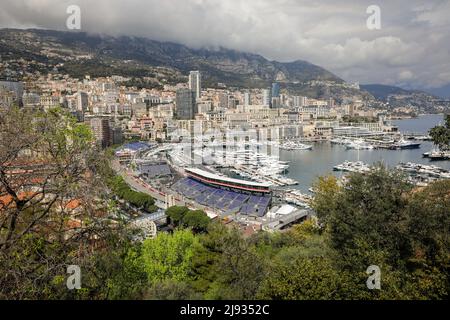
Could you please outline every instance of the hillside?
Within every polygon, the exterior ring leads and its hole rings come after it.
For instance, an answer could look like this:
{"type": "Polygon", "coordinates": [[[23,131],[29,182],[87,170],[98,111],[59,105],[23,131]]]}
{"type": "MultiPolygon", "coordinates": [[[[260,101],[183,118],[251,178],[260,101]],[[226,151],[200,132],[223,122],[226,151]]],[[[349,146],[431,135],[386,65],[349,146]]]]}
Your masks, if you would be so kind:
{"type": "Polygon", "coordinates": [[[75,32],[66,32],[47,30],[36,30],[0,29],[0,77],[21,80],[25,78],[31,79],[38,74],[57,73],[81,79],[88,75],[96,77],[119,75],[129,78],[123,85],[150,88],[161,87],[165,84],[175,84],[187,81],[187,75],[190,70],[201,70],[204,87],[218,87],[220,83],[229,87],[248,88],[260,88],[269,87],[274,80],[280,83],[282,91],[292,94],[324,99],[332,98],[339,102],[351,100],[361,100],[373,105],[376,99],[388,102],[390,106],[413,105],[433,112],[434,97],[421,92],[412,92],[395,87],[379,85],[371,85],[361,86],[361,90],[348,85],[340,78],[323,68],[302,60],[285,63],[269,60],[260,55],[222,48],[214,49],[194,49],[180,44],[156,41],[144,38],[123,36],[116,37],[75,32]]]}
{"type": "Polygon", "coordinates": [[[74,76],[79,76],[83,73],[76,69],[83,69],[83,63],[88,67],[95,66],[94,71],[101,75],[108,72],[119,71],[113,69],[127,69],[119,62],[132,60],[131,64],[142,71],[119,70],[124,74],[140,76],[148,67],[165,67],[184,74],[191,70],[199,70],[203,72],[205,84],[215,85],[219,82],[230,86],[245,87],[257,87],[268,86],[272,82],[276,80],[287,83],[307,82],[313,80],[333,81],[339,83],[344,81],[321,67],[300,60],[289,63],[282,63],[275,61],[270,61],[259,55],[221,48],[216,50],[198,49],[189,48],[183,45],[134,37],[117,37],[94,35],[90,35],[86,33],[64,32],[45,30],[27,30],[1,29],[0,34],[1,43],[0,48],[3,57],[10,53],[16,56],[25,57],[50,64],[64,61],[64,57],[68,55],[91,55],[90,61],[76,61],[77,68],[71,62],[65,64],[64,71],[74,76]]]}
{"type": "Polygon", "coordinates": [[[400,87],[384,85],[376,84],[368,84],[366,85],[360,85],[360,88],[370,93],[376,98],[380,100],[388,100],[386,99],[390,96],[388,95],[394,95],[407,94],[411,93],[410,91],[400,88],[400,87]]]}

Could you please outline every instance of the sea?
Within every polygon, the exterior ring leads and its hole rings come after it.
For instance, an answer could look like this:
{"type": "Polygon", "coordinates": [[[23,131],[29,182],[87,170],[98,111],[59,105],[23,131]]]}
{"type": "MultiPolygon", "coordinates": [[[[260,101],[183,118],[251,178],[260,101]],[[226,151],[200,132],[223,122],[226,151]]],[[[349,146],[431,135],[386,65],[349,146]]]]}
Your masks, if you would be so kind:
{"type": "MultiPolygon", "coordinates": [[[[432,164],[450,170],[450,161],[431,161],[427,158],[423,158],[422,154],[433,149],[433,142],[422,142],[420,149],[404,150],[387,150],[383,149],[371,150],[347,150],[343,145],[333,145],[329,142],[315,143],[312,150],[280,151],[280,160],[289,161],[289,170],[286,174],[287,177],[297,180],[300,184],[292,187],[300,190],[306,193],[318,177],[332,174],[340,177],[342,173],[333,171],[333,167],[346,161],[362,161],[368,164],[374,164],[380,162],[392,168],[396,166],[401,162],[410,162],[424,164],[432,164]]],[[[440,124],[443,124],[443,115],[422,115],[417,118],[403,120],[393,121],[393,124],[397,125],[400,132],[407,133],[419,133],[427,135],[430,129],[440,124]]]]}

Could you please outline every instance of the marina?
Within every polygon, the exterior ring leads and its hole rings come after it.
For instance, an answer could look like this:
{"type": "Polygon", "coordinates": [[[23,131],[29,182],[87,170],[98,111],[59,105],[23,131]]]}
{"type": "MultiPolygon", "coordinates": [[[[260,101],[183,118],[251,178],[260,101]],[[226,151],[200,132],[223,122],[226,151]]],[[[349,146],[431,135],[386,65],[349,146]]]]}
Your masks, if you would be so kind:
{"type": "MultiPolygon", "coordinates": [[[[420,186],[426,186],[430,183],[439,179],[450,179],[450,170],[448,170],[432,165],[417,164],[417,163],[408,162],[406,163],[400,163],[394,168],[403,172],[408,175],[408,180],[415,185],[420,186]]],[[[333,168],[334,171],[350,173],[360,173],[365,174],[371,170],[371,166],[361,161],[351,162],[352,161],[347,161],[343,163],[335,166],[333,168]]]]}
{"type": "Polygon", "coordinates": [[[420,164],[409,162],[405,163],[400,163],[396,168],[402,171],[406,172],[426,178],[435,179],[450,179],[450,171],[434,165],[428,165],[420,164]]]}
{"type": "MultiPolygon", "coordinates": [[[[259,153],[252,150],[232,150],[224,151],[219,148],[201,148],[203,149],[193,151],[194,156],[201,160],[201,165],[216,173],[220,173],[228,171],[237,176],[246,179],[258,182],[266,182],[273,186],[282,186],[297,185],[299,182],[294,179],[284,176],[289,167],[289,162],[279,160],[276,156],[263,153],[259,153]]],[[[175,147],[169,154],[172,162],[178,166],[185,167],[191,165],[189,157],[183,151],[180,147],[175,147]]]]}
{"type": "MultiPolygon", "coordinates": [[[[291,186],[296,190],[304,194],[312,194],[311,187],[314,181],[320,176],[333,174],[341,178],[343,173],[359,172],[366,173],[374,163],[381,163],[391,168],[396,168],[403,163],[416,163],[422,165],[433,165],[444,170],[450,170],[449,153],[440,151],[429,141],[427,133],[430,128],[438,124],[442,119],[442,115],[426,115],[417,119],[396,121],[401,131],[393,135],[386,135],[374,138],[366,137],[336,137],[320,142],[312,142],[305,144],[299,140],[285,141],[266,141],[263,145],[262,141],[249,141],[239,146],[230,144],[225,146],[221,143],[215,142],[210,143],[210,139],[203,140],[203,147],[192,151],[194,157],[201,160],[199,165],[212,172],[259,183],[267,183],[274,188],[281,188],[291,186]],[[419,128],[428,128],[414,134],[403,134],[403,132],[416,132],[419,128]],[[414,127],[409,127],[406,123],[414,121],[414,127]]],[[[172,163],[181,168],[193,165],[189,156],[180,144],[172,144],[167,150],[172,163]]],[[[424,176],[422,171],[410,179],[415,184],[424,184],[437,179],[447,178],[446,174],[439,176],[424,176]]],[[[149,155],[155,154],[151,151],[149,155]]]]}
{"type": "MultiPolygon", "coordinates": [[[[298,151],[288,152],[284,150],[280,150],[280,160],[288,161],[290,166],[286,176],[299,181],[299,185],[292,187],[304,193],[313,194],[311,187],[318,177],[330,174],[334,175],[339,178],[344,173],[333,168],[347,161],[352,162],[361,161],[368,165],[372,165],[376,163],[382,163],[390,168],[394,168],[400,164],[409,162],[426,165],[431,164],[446,170],[450,170],[450,158],[446,157],[433,159],[424,157],[424,152],[437,151],[432,142],[424,140],[420,140],[420,148],[408,149],[392,150],[386,147],[375,147],[374,149],[366,150],[347,149],[345,145],[355,139],[339,137],[326,142],[314,143],[313,149],[309,152],[304,152],[298,151]]],[[[425,137],[430,129],[443,121],[443,115],[424,115],[414,119],[402,120],[395,121],[394,124],[398,127],[400,132],[416,132],[416,136],[421,136],[425,137]]],[[[384,139],[377,140],[380,145],[384,144],[388,145],[393,143],[392,139],[387,137],[384,139]]],[[[376,144],[375,139],[363,139],[374,145],[376,144]]],[[[404,137],[408,137],[405,133],[404,137]]]]}

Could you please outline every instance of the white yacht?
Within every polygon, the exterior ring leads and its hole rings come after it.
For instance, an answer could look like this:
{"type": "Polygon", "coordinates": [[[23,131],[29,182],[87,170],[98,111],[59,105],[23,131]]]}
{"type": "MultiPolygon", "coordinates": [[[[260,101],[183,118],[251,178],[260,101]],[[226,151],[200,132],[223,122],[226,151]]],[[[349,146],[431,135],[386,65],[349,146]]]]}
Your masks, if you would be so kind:
{"type": "Polygon", "coordinates": [[[359,140],[355,140],[347,144],[346,147],[347,149],[362,150],[373,150],[374,148],[374,146],[367,143],[363,140],[361,139],[357,139],[359,140]]]}
{"type": "Polygon", "coordinates": [[[281,143],[279,147],[280,147],[280,149],[291,151],[296,150],[310,150],[314,147],[311,145],[307,145],[299,142],[291,141],[286,141],[288,142],[281,143]]]}
{"type": "Polygon", "coordinates": [[[345,161],[345,162],[339,165],[334,166],[333,169],[334,171],[353,172],[357,172],[362,173],[370,171],[370,167],[366,164],[361,161],[353,162],[349,161],[345,161]]]}

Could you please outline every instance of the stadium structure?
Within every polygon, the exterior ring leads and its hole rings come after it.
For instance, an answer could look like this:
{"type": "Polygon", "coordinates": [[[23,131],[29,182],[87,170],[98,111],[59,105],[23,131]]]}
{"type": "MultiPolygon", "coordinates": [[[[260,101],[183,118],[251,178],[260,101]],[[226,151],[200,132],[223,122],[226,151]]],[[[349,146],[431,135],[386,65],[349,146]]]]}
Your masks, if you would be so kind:
{"type": "Polygon", "coordinates": [[[185,170],[187,177],[176,182],[172,188],[184,196],[200,204],[221,212],[225,214],[239,214],[249,216],[262,217],[267,213],[272,201],[272,193],[269,184],[236,179],[222,176],[199,169],[195,168],[186,168],[185,170]]]}

